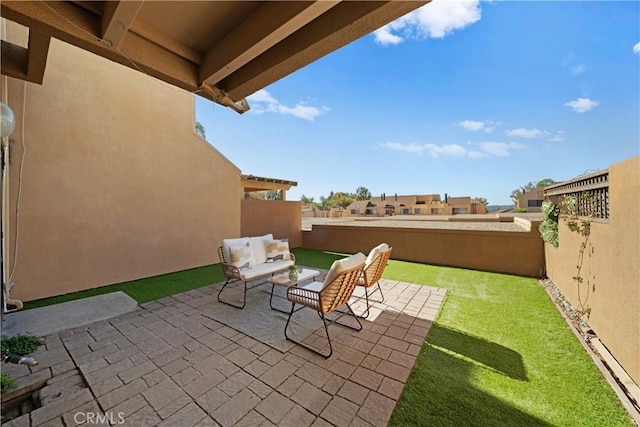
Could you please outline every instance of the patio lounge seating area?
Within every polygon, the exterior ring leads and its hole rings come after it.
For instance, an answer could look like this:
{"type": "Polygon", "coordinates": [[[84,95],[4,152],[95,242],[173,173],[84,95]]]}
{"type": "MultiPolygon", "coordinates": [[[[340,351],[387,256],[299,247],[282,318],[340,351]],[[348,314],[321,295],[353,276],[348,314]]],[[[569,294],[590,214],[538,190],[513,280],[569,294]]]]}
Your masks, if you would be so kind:
{"type": "MultiPolygon", "coordinates": [[[[335,353],[327,360],[297,345],[283,352],[201,314],[217,302],[215,296],[224,281],[218,265],[172,274],[170,282],[177,282],[176,275],[198,278],[205,270],[217,283],[144,303],[137,312],[47,337],[47,343],[36,356],[41,363],[30,376],[25,366],[11,366],[20,382],[37,376],[41,380],[79,366],[90,389],[73,390],[73,399],[64,399],[48,411],[46,406],[31,413],[31,425],[49,420],[69,422],[76,411],[124,412],[127,425],[196,425],[369,425],[633,425],[613,393],[569,329],[536,279],[390,260],[381,283],[386,303],[374,303],[360,333],[330,324],[335,353]]],[[[297,264],[325,270],[344,255],[296,248],[297,264]]],[[[123,287],[133,289],[162,287],[163,277],[123,287]]],[[[327,342],[321,323],[306,343],[327,342]]],[[[355,312],[366,307],[362,288],[355,290],[362,299],[353,302],[355,312]]],[[[228,308],[237,314],[251,311],[228,308]]]]}

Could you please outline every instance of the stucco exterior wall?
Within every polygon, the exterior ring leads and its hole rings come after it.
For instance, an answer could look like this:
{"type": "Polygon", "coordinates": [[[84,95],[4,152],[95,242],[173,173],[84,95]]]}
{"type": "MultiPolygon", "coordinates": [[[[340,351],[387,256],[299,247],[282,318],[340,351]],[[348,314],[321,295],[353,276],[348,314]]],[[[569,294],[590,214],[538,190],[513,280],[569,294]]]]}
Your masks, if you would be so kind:
{"type": "Polygon", "coordinates": [[[301,202],[297,201],[267,200],[261,200],[243,199],[241,202],[241,236],[258,236],[270,233],[276,238],[289,238],[289,247],[294,248],[302,246],[302,238],[301,234],[302,220],[301,202]]]}
{"type": "Polygon", "coordinates": [[[384,241],[393,247],[392,258],[416,262],[514,274],[526,276],[542,277],[544,265],[542,241],[535,225],[530,232],[510,232],[428,229],[349,226],[314,225],[311,231],[303,231],[303,248],[325,250],[348,253],[362,252],[366,254],[374,247],[384,241]]]}
{"type": "Polygon", "coordinates": [[[545,244],[547,275],[575,307],[579,309],[581,300],[591,311],[587,322],[635,382],[640,385],[640,198],[640,156],[609,167],[610,218],[608,222],[592,222],[590,235],[580,274],[584,279],[584,283],[580,288],[580,300],[578,296],[578,286],[572,278],[577,275],[580,246],[584,240],[578,233],[571,232],[561,219],[559,226],[559,248],[545,244]]]}
{"type": "Polygon", "coordinates": [[[22,115],[25,82],[9,79],[8,102],[15,112],[18,122],[10,143],[10,218],[8,266],[13,266],[16,237],[18,242],[17,259],[12,279],[16,284],[12,296],[26,301],[141,278],[218,262],[216,249],[222,238],[240,235],[240,202],[242,191],[239,169],[206,142],[194,134],[194,95],[54,39],[51,43],[46,76],[42,86],[26,83],[25,116],[22,115]],[[21,177],[20,172],[23,136],[27,148],[21,177]],[[23,120],[25,133],[20,134],[23,120]],[[18,194],[21,202],[16,209],[18,194]]]}
{"type": "Polygon", "coordinates": [[[529,212],[540,212],[542,211],[540,206],[529,206],[529,200],[544,200],[544,188],[536,188],[525,193],[519,197],[516,204],[516,208],[521,209],[525,209],[529,212]]]}

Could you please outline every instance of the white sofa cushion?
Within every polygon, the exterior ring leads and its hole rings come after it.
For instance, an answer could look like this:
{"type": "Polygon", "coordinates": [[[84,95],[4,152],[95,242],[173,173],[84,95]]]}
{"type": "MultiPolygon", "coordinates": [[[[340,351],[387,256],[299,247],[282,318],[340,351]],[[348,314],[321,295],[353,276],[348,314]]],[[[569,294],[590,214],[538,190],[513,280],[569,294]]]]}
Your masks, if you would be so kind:
{"type": "Polygon", "coordinates": [[[368,255],[366,260],[365,263],[365,267],[370,265],[375,259],[378,255],[388,250],[389,249],[389,245],[385,243],[383,243],[373,248],[368,255]]]}
{"type": "Polygon", "coordinates": [[[286,269],[290,266],[295,264],[292,260],[285,260],[283,261],[277,261],[269,263],[259,264],[252,267],[248,269],[241,270],[240,273],[242,280],[247,281],[255,279],[259,277],[277,272],[286,269]]]}
{"type": "Polygon", "coordinates": [[[253,265],[256,265],[265,263],[267,259],[266,248],[266,241],[270,241],[274,239],[272,234],[267,234],[263,236],[249,237],[251,245],[251,249],[253,254],[253,265]]]}
{"type": "Polygon", "coordinates": [[[238,245],[229,245],[229,255],[230,253],[229,263],[234,266],[240,269],[245,269],[249,268],[253,266],[253,255],[251,249],[250,243],[248,241],[247,243],[238,245]]]}
{"type": "Polygon", "coordinates": [[[275,240],[270,240],[265,243],[266,247],[266,262],[271,262],[290,259],[289,252],[289,248],[288,239],[279,239],[275,240]]]}
{"type": "Polygon", "coordinates": [[[323,282],[323,288],[332,282],[339,274],[343,272],[357,267],[361,265],[365,262],[365,255],[359,252],[360,253],[355,254],[343,259],[335,261],[332,265],[323,282]]]}

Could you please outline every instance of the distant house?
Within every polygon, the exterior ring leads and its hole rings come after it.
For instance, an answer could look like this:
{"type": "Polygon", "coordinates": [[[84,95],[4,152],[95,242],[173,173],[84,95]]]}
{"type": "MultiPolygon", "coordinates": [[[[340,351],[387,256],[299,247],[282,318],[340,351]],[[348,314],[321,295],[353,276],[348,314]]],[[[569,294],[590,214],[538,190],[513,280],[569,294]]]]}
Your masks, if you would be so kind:
{"type": "Polygon", "coordinates": [[[387,196],[384,194],[378,197],[373,197],[368,200],[355,201],[346,207],[346,212],[348,216],[369,216],[402,215],[444,215],[467,214],[475,214],[486,213],[485,205],[470,197],[449,197],[445,194],[445,201],[441,200],[440,194],[420,195],[399,195],[387,196]]]}
{"type": "Polygon", "coordinates": [[[544,188],[534,188],[534,189],[524,193],[518,199],[516,205],[516,209],[525,209],[529,212],[541,212],[541,208],[544,197],[544,188]]]}

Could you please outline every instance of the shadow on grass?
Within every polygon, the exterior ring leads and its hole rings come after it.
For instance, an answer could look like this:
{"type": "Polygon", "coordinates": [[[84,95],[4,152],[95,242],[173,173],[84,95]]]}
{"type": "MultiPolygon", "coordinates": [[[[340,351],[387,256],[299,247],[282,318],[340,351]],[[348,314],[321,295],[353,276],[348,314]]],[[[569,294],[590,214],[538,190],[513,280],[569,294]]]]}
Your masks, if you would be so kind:
{"type": "Polygon", "coordinates": [[[434,323],[430,330],[428,340],[418,358],[396,407],[389,425],[398,426],[436,425],[441,426],[470,426],[474,425],[491,426],[550,426],[551,424],[523,411],[475,386],[470,380],[477,363],[520,381],[526,381],[526,376],[520,356],[512,350],[434,323]]]}
{"type": "Polygon", "coordinates": [[[522,358],[520,354],[515,351],[503,346],[463,332],[440,325],[434,324],[429,337],[429,344],[446,352],[450,352],[461,355],[481,364],[485,367],[492,370],[508,376],[513,379],[527,381],[527,377],[522,358]]]}

